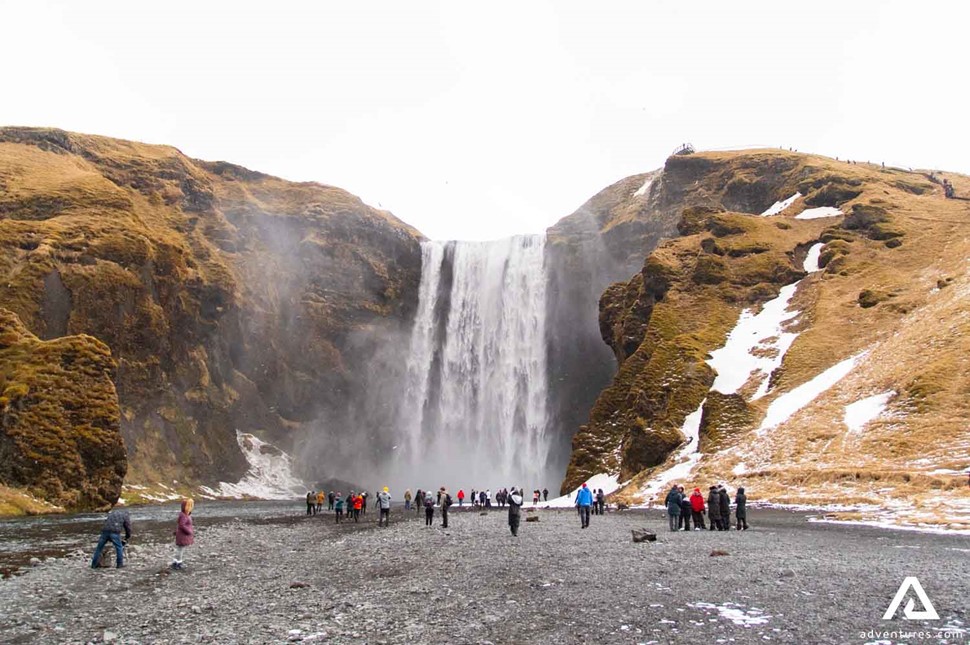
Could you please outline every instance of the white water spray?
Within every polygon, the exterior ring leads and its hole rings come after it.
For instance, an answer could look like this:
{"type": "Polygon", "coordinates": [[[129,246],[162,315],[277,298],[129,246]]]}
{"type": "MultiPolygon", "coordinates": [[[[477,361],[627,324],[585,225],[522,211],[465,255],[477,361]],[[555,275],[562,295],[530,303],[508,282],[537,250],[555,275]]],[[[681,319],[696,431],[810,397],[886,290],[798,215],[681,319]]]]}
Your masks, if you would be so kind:
{"type": "Polygon", "coordinates": [[[519,236],[492,242],[425,242],[422,249],[422,271],[418,309],[411,337],[407,367],[408,379],[401,419],[402,436],[395,462],[395,479],[414,488],[428,485],[470,488],[474,486],[552,486],[546,471],[551,439],[547,430],[546,282],[544,268],[544,236],[519,236]]]}

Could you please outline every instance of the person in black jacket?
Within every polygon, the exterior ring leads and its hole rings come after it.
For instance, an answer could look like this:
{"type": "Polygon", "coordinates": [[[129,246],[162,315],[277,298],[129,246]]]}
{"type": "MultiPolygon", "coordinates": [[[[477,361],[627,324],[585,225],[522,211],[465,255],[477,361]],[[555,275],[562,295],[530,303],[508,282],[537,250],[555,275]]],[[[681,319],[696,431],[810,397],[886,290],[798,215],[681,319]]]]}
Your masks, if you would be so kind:
{"type": "Polygon", "coordinates": [[[746,497],[744,487],[739,487],[735,498],[736,508],[737,530],[747,530],[748,526],[746,520],[746,497]]]}
{"type": "Polygon", "coordinates": [[[686,531],[691,531],[691,516],[692,512],[690,498],[685,494],[684,487],[680,486],[681,500],[681,504],[680,527],[686,531]]]}
{"type": "Polygon", "coordinates": [[[721,530],[729,530],[731,526],[730,517],[730,499],[724,486],[720,484],[719,488],[721,521],[721,530]]]}
{"type": "Polygon", "coordinates": [[[506,499],[509,510],[508,520],[511,534],[516,537],[520,524],[521,514],[520,510],[524,500],[521,494],[514,486],[511,492],[506,499]]]}
{"type": "Polygon", "coordinates": [[[108,541],[114,545],[116,556],[116,566],[120,568],[124,567],[124,546],[130,538],[131,532],[130,516],[127,510],[119,508],[114,508],[108,514],[102,529],[99,541],[91,563],[91,568],[98,569],[102,553],[108,541]],[[123,529],[125,536],[123,541],[120,535],[123,529]]]}
{"type": "Polygon", "coordinates": [[[716,486],[709,487],[709,493],[707,501],[708,515],[710,522],[709,530],[723,530],[721,527],[720,496],[716,486]]]}

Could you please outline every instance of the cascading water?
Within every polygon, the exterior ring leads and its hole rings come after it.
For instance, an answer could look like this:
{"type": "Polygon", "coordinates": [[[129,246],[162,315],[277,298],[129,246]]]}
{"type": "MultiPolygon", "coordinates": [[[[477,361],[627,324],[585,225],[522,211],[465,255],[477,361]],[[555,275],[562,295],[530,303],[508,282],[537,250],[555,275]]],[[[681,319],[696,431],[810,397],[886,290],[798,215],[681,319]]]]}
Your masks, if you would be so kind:
{"type": "Polygon", "coordinates": [[[400,425],[404,435],[396,450],[395,478],[414,488],[426,485],[455,487],[492,486],[554,487],[546,472],[550,446],[547,422],[546,280],[544,270],[544,236],[519,236],[492,242],[424,242],[418,309],[411,337],[407,368],[407,384],[400,425]]]}

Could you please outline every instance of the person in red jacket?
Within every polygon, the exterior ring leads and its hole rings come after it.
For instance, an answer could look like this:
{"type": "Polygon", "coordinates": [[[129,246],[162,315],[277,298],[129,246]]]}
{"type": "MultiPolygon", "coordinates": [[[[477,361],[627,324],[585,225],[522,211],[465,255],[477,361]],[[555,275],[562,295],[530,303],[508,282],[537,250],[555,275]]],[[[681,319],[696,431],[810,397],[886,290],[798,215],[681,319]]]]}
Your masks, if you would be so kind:
{"type": "Polygon", "coordinates": [[[694,521],[694,530],[705,530],[705,525],[704,520],[705,502],[704,497],[699,488],[695,488],[694,491],[690,497],[691,513],[694,521]]]}
{"type": "Polygon", "coordinates": [[[460,507],[463,506],[463,503],[465,496],[463,489],[460,489],[457,494],[457,497],[459,504],[460,507]]]}
{"type": "Polygon", "coordinates": [[[355,494],[353,500],[354,521],[359,523],[359,519],[364,503],[364,499],[361,494],[355,494]]]}
{"type": "Polygon", "coordinates": [[[184,566],[183,561],[184,549],[194,543],[194,529],[191,514],[194,507],[194,503],[193,499],[189,498],[182,501],[181,508],[175,533],[176,541],[176,549],[174,558],[171,567],[174,570],[181,570],[184,566]]]}

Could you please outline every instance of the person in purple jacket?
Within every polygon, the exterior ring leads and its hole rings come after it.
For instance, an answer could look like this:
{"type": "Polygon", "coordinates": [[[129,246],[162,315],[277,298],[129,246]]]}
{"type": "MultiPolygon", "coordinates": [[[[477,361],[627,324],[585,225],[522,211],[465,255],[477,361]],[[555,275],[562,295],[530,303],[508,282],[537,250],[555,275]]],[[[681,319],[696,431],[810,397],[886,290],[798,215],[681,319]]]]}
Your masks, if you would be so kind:
{"type": "Polygon", "coordinates": [[[176,542],[176,546],[175,555],[171,567],[174,570],[181,570],[184,566],[183,561],[184,549],[194,543],[194,531],[193,522],[191,516],[194,506],[194,500],[190,498],[182,501],[177,527],[175,532],[176,542]]]}

